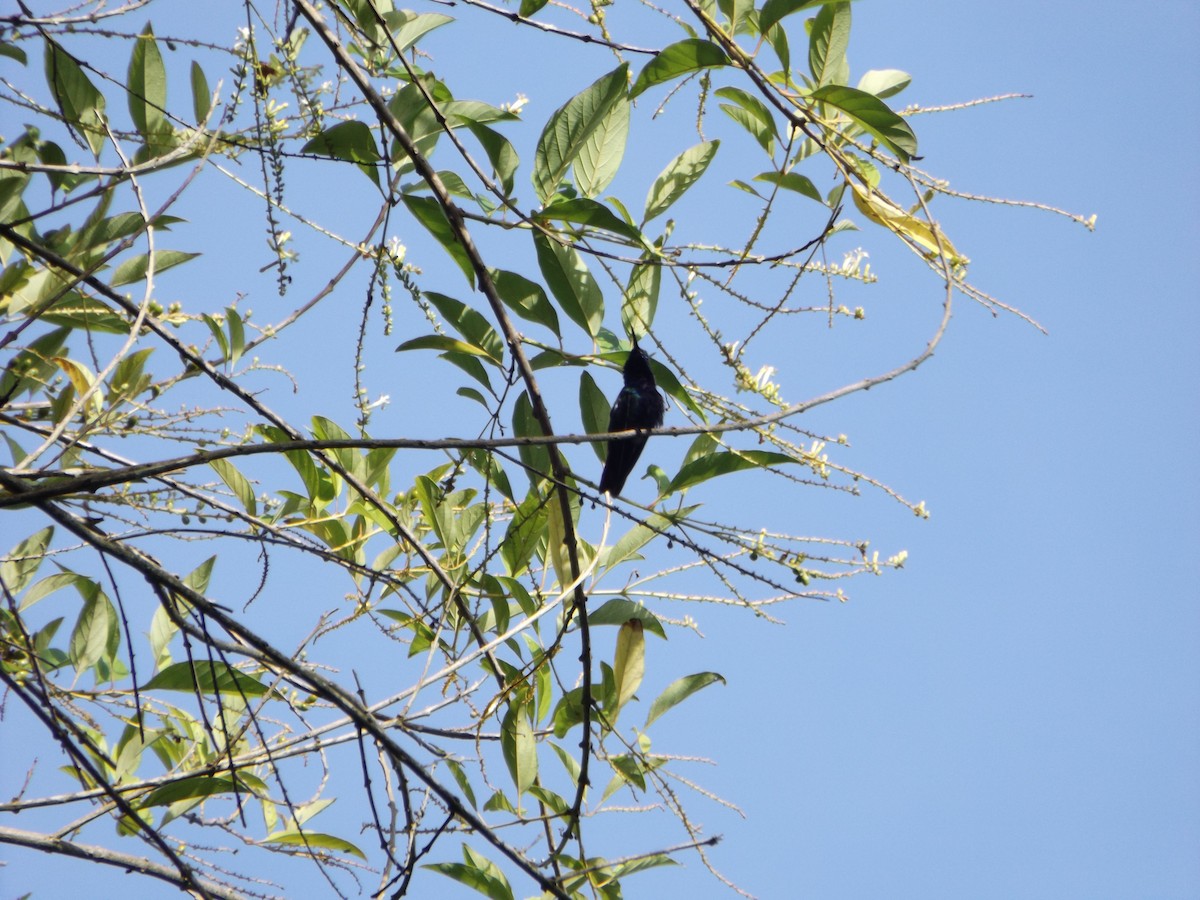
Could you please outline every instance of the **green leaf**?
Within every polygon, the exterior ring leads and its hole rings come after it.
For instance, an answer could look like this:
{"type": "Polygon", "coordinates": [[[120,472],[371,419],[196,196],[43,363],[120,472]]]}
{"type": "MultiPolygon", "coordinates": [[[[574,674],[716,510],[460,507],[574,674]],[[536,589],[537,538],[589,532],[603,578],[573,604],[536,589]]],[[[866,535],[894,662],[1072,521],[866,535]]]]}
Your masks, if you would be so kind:
{"type": "Polygon", "coordinates": [[[491,863],[483,867],[473,860],[468,863],[454,863],[450,862],[426,864],[422,867],[439,873],[471,888],[492,900],[513,900],[513,892],[502,872],[491,863]]]}
{"type": "Polygon", "coordinates": [[[429,349],[464,353],[485,359],[495,365],[501,364],[483,348],[446,335],[428,335],[411,339],[403,343],[396,348],[396,352],[401,352],[422,349],[429,349]]]}
{"type": "Polygon", "coordinates": [[[519,15],[527,18],[533,15],[545,6],[548,0],[521,0],[521,4],[519,10],[519,15]]]}
{"type": "Polygon", "coordinates": [[[635,618],[622,624],[618,632],[613,667],[617,691],[617,700],[616,707],[612,712],[612,719],[616,718],[620,709],[634,696],[644,677],[645,671],[645,641],[642,622],[635,618]]]}
{"type": "Polygon", "coordinates": [[[506,195],[511,194],[514,186],[514,177],[519,165],[519,158],[511,143],[500,133],[484,125],[469,122],[466,126],[481,144],[506,195]]]}
{"type": "Polygon", "coordinates": [[[217,459],[210,461],[209,465],[220,477],[251,516],[257,515],[257,505],[252,484],[236,468],[229,459],[217,459]]]}
{"type": "Polygon", "coordinates": [[[93,581],[76,580],[76,586],[84,598],[84,604],[72,633],[69,646],[69,656],[77,673],[81,673],[92,667],[102,663],[113,664],[119,645],[119,631],[117,613],[111,602],[93,581]]]}
{"type": "Polygon", "coordinates": [[[521,318],[543,325],[553,332],[557,337],[561,337],[557,315],[544,290],[540,285],[514,272],[492,269],[490,273],[501,300],[521,318]]]}
{"type": "Polygon", "coordinates": [[[64,327],[55,329],[37,338],[11,360],[0,377],[0,396],[15,399],[25,392],[33,394],[46,384],[58,368],[52,361],[63,349],[70,329],[64,327]]]}
{"type": "Polygon", "coordinates": [[[759,14],[758,21],[760,33],[765,33],[785,17],[799,11],[829,4],[833,0],[766,0],[759,14]]]}
{"type": "Polygon", "coordinates": [[[132,52],[127,78],[129,111],[135,127],[148,144],[162,132],[164,125],[169,132],[171,127],[165,118],[166,96],[166,73],[151,25],[148,23],[136,41],[132,52]]]}
{"type": "Polygon", "coordinates": [[[917,152],[917,138],[907,122],[893,111],[877,97],[854,88],[837,85],[829,85],[812,92],[811,99],[822,102],[843,112],[876,138],[902,161],[907,163],[917,152]]]}
{"type": "Polygon", "coordinates": [[[213,98],[205,75],[199,64],[193,61],[190,68],[190,78],[194,116],[197,123],[204,123],[212,110],[213,98]]]}
{"type": "MultiPolygon", "coordinates": [[[[546,503],[537,490],[533,487],[514,511],[500,547],[501,557],[510,576],[519,576],[528,569],[535,550],[546,531],[547,519],[546,503]]],[[[537,477],[531,473],[531,478],[537,477]]]]}
{"type": "MultiPolygon", "coordinates": [[[[583,371],[580,378],[579,397],[581,416],[585,434],[598,434],[607,432],[610,407],[608,399],[588,372],[583,371]]],[[[592,442],[590,446],[602,462],[606,457],[603,445],[599,442],[592,442]]]]}
{"type": "Polygon", "coordinates": [[[191,693],[242,695],[249,697],[265,695],[268,691],[267,686],[248,675],[231,667],[223,662],[200,659],[195,662],[182,662],[171,665],[160,671],[143,686],[141,690],[167,690],[191,693]]]}
{"type": "Polygon", "coordinates": [[[462,793],[472,808],[476,808],[477,804],[474,792],[467,775],[461,763],[456,760],[447,757],[444,761],[450,770],[462,793]]]}
{"type": "Polygon", "coordinates": [[[305,143],[301,149],[302,153],[320,154],[332,158],[353,162],[379,187],[379,164],[381,160],[374,134],[368,125],[360,121],[344,121],[325,129],[305,143]]]}
{"type": "Polygon", "coordinates": [[[766,451],[727,451],[703,456],[685,464],[672,480],[669,486],[669,493],[677,492],[712,478],[748,469],[767,468],[772,466],[795,462],[791,457],[782,454],[766,451]]]}
{"type": "Polygon", "coordinates": [[[392,33],[397,52],[403,52],[417,42],[420,37],[433,30],[455,20],[451,17],[436,13],[427,13],[415,14],[406,10],[398,10],[385,14],[384,19],[392,33]]]}
{"type": "Polygon", "coordinates": [[[722,87],[715,92],[717,96],[733,102],[719,105],[721,109],[732,119],[743,127],[763,148],[768,155],[773,155],[774,140],[778,137],[777,126],[773,116],[765,104],[756,97],[741,89],[730,87],[722,87]]]}
{"type": "Polygon", "coordinates": [[[810,70],[814,80],[819,86],[845,83],[849,70],[846,58],[851,26],[850,2],[838,2],[822,6],[814,19],[810,36],[809,59],[810,70]]]}
{"type": "Polygon", "coordinates": [[[346,853],[353,855],[365,860],[366,856],[357,846],[350,842],[332,835],[317,832],[293,830],[285,830],[268,835],[262,843],[316,848],[346,853]]]}
{"type": "Polygon", "coordinates": [[[808,177],[795,172],[782,173],[770,171],[755,176],[754,180],[769,183],[784,189],[794,191],[812,199],[824,205],[825,201],[820,192],[808,177]]]}
{"type": "MultiPolygon", "coordinates": [[[[117,287],[137,282],[145,278],[149,268],[149,255],[141,254],[125,261],[115,271],[110,282],[111,287],[117,287]]],[[[155,252],[154,257],[156,275],[199,256],[201,254],[174,250],[160,250],[155,252]]]]}
{"type": "MultiPolygon", "coordinates": [[[[518,448],[520,457],[532,482],[536,483],[549,475],[551,470],[548,450],[546,445],[522,445],[518,448]]],[[[518,437],[542,436],[543,432],[539,422],[534,417],[532,405],[527,393],[523,390],[514,405],[513,420],[513,430],[518,437]]]]}
{"type": "Polygon", "coordinates": [[[636,620],[647,630],[666,640],[665,631],[662,624],[653,613],[644,606],[626,598],[615,598],[607,601],[599,608],[589,611],[588,622],[590,626],[623,625],[632,620],[636,620]]]}
{"type": "Polygon", "coordinates": [[[624,64],[602,77],[571,99],[551,115],[539,139],[534,158],[533,183],[539,199],[544,203],[552,196],[562,183],[568,171],[596,130],[602,126],[610,110],[626,96],[628,81],[628,65],[624,64]]]}
{"type": "Polygon", "coordinates": [[[487,356],[499,365],[503,365],[504,353],[504,342],[485,317],[473,308],[455,299],[440,293],[427,291],[423,294],[437,309],[448,323],[465,338],[470,345],[484,350],[487,356]]]}
{"type": "Polygon", "coordinates": [[[860,78],[857,88],[862,91],[883,99],[897,94],[903,90],[911,83],[912,77],[908,73],[894,69],[869,70],[860,78]]]}
{"type": "Polygon", "coordinates": [[[682,152],[671,161],[656,178],[646,197],[643,224],[660,215],[673,205],[704,174],[719,148],[719,141],[713,140],[698,144],[682,152]]]}
{"type": "Polygon", "coordinates": [[[27,64],[27,56],[23,50],[14,44],[5,41],[0,43],[0,56],[11,58],[23,65],[27,64]]]}
{"type": "Polygon", "coordinates": [[[660,51],[641,71],[630,94],[632,99],[651,87],[698,70],[729,65],[728,55],[717,45],[707,40],[692,38],[672,44],[660,51]]]}
{"type": "Polygon", "coordinates": [[[644,239],[640,230],[614,213],[606,206],[591,198],[560,199],[542,209],[535,217],[540,221],[562,221],[585,225],[611,232],[626,238],[635,243],[644,244],[644,239]]]}
{"type": "Polygon", "coordinates": [[[627,96],[621,95],[583,144],[574,164],[576,186],[585,197],[596,197],[613,181],[623,159],[629,134],[631,104],[627,96]]]}
{"type": "Polygon", "coordinates": [[[136,808],[143,809],[158,806],[165,806],[184,800],[232,793],[237,789],[246,789],[227,776],[211,775],[204,775],[188,778],[158,787],[137,801],[136,808]]]}
{"type": "Polygon", "coordinates": [[[46,38],[45,67],[47,83],[68,127],[83,141],[87,143],[97,160],[107,140],[105,129],[105,100],[70,54],[53,41],[46,38]]]}
{"type": "Polygon", "coordinates": [[[130,322],[125,316],[114,311],[101,301],[72,293],[53,303],[41,317],[41,320],[51,324],[65,326],[73,329],[96,333],[129,334],[130,322]]]}
{"type": "Polygon", "coordinates": [[[443,247],[463,272],[471,286],[475,286],[475,273],[469,256],[457,237],[441,205],[433,198],[407,194],[402,194],[402,200],[413,215],[443,247]]]}
{"type": "Polygon", "coordinates": [[[519,796],[524,793],[536,782],[538,767],[536,740],[529,717],[524,703],[513,702],[509,707],[501,725],[501,745],[503,754],[519,796]]]}
{"type": "Polygon", "coordinates": [[[603,322],[604,308],[603,294],[581,255],[572,246],[564,245],[535,229],[532,233],[540,271],[559,306],[568,317],[594,338],[603,322]]]}
{"type": "Polygon", "coordinates": [[[633,268],[625,290],[621,312],[622,325],[626,334],[632,337],[645,335],[653,323],[656,311],[661,281],[661,267],[653,262],[650,257],[644,256],[644,263],[633,268]]]}
{"type": "Polygon", "coordinates": [[[11,595],[18,595],[33,578],[45,557],[45,552],[48,547],[54,531],[53,526],[48,526],[27,537],[11,550],[0,565],[0,580],[11,595]]]}
{"type": "Polygon", "coordinates": [[[716,682],[726,684],[726,679],[718,673],[712,672],[704,672],[683,677],[673,682],[655,699],[648,713],[644,727],[648,728],[651,723],[675,706],[696,692],[716,682]]]}

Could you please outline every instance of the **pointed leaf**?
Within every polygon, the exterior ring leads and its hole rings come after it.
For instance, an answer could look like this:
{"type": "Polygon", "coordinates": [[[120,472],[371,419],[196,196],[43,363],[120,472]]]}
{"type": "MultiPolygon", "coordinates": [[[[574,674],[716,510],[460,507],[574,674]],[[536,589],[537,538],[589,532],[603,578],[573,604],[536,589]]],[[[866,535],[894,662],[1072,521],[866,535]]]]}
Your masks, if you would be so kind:
{"type": "Polygon", "coordinates": [[[615,719],[619,711],[636,693],[642,682],[645,672],[645,641],[642,622],[635,618],[621,624],[618,634],[613,667],[617,691],[617,705],[612,717],[615,719]]]}
{"type": "Polygon", "coordinates": [[[647,195],[643,220],[643,224],[663,213],[681,197],[704,174],[719,148],[719,141],[713,140],[698,144],[682,152],[671,161],[656,178],[647,195]]]}
{"type": "Polygon", "coordinates": [[[747,469],[768,468],[772,466],[796,462],[790,457],[782,454],[766,451],[728,451],[700,457],[684,465],[672,480],[669,486],[669,492],[677,492],[709,479],[747,469]]]}
{"type": "Polygon", "coordinates": [[[908,162],[917,152],[917,138],[907,122],[893,111],[877,97],[854,88],[837,85],[832,85],[820,88],[812,93],[811,98],[841,110],[878,140],[904,162],[908,162]]]}
{"type": "Polygon", "coordinates": [[[838,2],[822,6],[813,21],[810,37],[809,60],[810,70],[817,85],[843,84],[848,76],[846,57],[851,27],[850,2],[838,2]]]}
{"type": "Polygon", "coordinates": [[[724,66],[729,64],[728,56],[719,46],[709,41],[700,39],[685,39],[663,49],[641,71],[630,94],[632,99],[651,87],[689,73],[708,68],[724,66]]]}
{"type": "Polygon", "coordinates": [[[626,96],[628,84],[628,64],[623,64],[602,77],[571,99],[551,115],[539,139],[534,158],[533,181],[538,198],[544,203],[550,198],[562,183],[568,171],[596,130],[601,127],[610,110],[626,96]]]}
{"type": "Polygon", "coordinates": [[[475,283],[475,273],[469,256],[457,237],[444,211],[438,201],[430,197],[405,194],[401,197],[406,206],[413,215],[443,247],[463,272],[473,288],[475,283]]]}
{"type": "Polygon", "coordinates": [[[210,465],[227,485],[250,515],[257,515],[257,505],[252,484],[236,468],[229,459],[217,459],[210,461],[210,465]]]}
{"type": "Polygon", "coordinates": [[[613,181],[623,159],[629,134],[631,104],[627,96],[621,95],[582,146],[574,165],[576,186],[585,197],[596,197],[613,181]]]}
{"type": "Polygon", "coordinates": [[[785,17],[799,11],[829,4],[832,0],[766,0],[759,14],[758,21],[760,33],[766,32],[785,17]]]}
{"type": "Polygon", "coordinates": [[[566,246],[534,229],[533,235],[539,266],[543,277],[563,312],[592,337],[596,335],[603,321],[604,308],[603,295],[595,279],[590,272],[582,256],[572,246],[566,246]]]}
{"type": "MultiPolygon", "coordinates": [[[[610,408],[609,401],[590,375],[586,371],[581,373],[579,395],[581,418],[585,433],[590,434],[606,433],[610,408]]],[[[600,442],[592,442],[590,446],[602,462],[605,458],[604,449],[600,442]]]]}
{"type": "Polygon", "coordinates": [[[168,690],[192,693],[197,691],[208,694],[216,693],[251,696],[260,696],[268,692],[268,688],[252,677],[219,661],[197,660],[194,664],[190,662],[181,662],[169,666],[159,672],[143,686],[142,690],[168,690]]]}
{"type": "Polygon", "coordinates": [[[874,191],[869,191],[856,182],[852,184],[854,205],[870,220],[912,241],[933,255],[943,251],[951,265],[965,265],[969,260],[960,254],[948,238],[935,226],[902,210],[874,191]],[[939,250],[939,237],[941,246],[939,250]]]}
{"type": "Polygon", "coordinates": [[[45,68],[48,86],[62,113],[66,125],[87,143],[94,156],[98,158],[107,138],[104,128],[105,116],[105,100],[73,58],[54,41],[46,39],[45,68]]]}
{"type": "Polygon", "coordinates": [[[557,315],[542,287],[538,284],[516,273],[504,270],[491,270],[491,276],[502,301],[520,317],[545,326],[557,336],[561,337],[557,315]]]}
{"type": "Polygon", "coordinates": [[[543,208],[537,216],[539,220],[554,220],[586,225],[611,232],[640,244],[644,242],[641,232],[634,226],[614,213],[606,206],[599,202],[589,198],[560,199],[543,208]]]}
{"type": "Polygon", "coordinates": [[[325,129],[305,143],[301,149],[302,153],[318,154],[332,158],[354,162],[378,187],[380,183],[378,165],[381,160],[374,134],[368,125],[360,121],[344,121],[325,129]]]}
{"type": "Polygon", "coordinates": [[[819,191],[808,177],[795,172],[782,173],[776,172],[765,172],[755,176],[754,180],[769,183],[788,190],[794,191],[825,205],[825,200],[819,191]]]}
{"type": "Polygon", "coordinates": [[[718,673],[712,672],[704,672],[683,677],[670,684],[655,700],[651,706],[644,726],[648,728],[651,723],[675,706],[694,693],[716,682],[726,684],[726,679],[718,673]]]}
{"type": "Polygon", "coordinates": [[[148,144],[165,123],[166,89],[166,73],[151,25],[147,24],[135,43],[131,57],[127,78],[129,111],[135,127],[148,144]]]}

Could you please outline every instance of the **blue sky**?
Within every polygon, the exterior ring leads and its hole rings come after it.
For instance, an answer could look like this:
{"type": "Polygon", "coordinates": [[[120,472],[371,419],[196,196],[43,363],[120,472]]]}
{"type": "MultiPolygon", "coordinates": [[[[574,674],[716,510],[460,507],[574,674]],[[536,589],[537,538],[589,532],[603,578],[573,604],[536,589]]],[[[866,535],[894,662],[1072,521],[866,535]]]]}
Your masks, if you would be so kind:
{"type": "MultiPolygon", "coordinates": [[[[928,522],[879,495],[786,510],[801,531],[869,535],[882,554],[908,549],[904,571],[851,584],[849,604],[795,603],[776,612],[787,624],[771,626],[736,610],[692,609],[703,635],[652,643],[646,698],[682,672],[716,668],[729,684],[708,689],[655,726],[655,750],[702,753],[714,762],[688,772],[745,814],[695,802],[705,833],[724,836],[709,858],[725,876],[760,898],[1191,898],[1200,894],[1200,489],[1194,461],[1200,442],[1200,327],[1196,283],[1200,184],[1196,174],[1200,9],[1189,4],[862,2],[855,5],[851,69],[896,67],[914,75],[901,101],[943,105],[1018,91],[1033,97],[915,121],[926,169],[965,191],[1038,201],[1099,218],[1095,233],[1046,212],[969,204],[934,207],[956,244],[972,258],[972,280],[1042,322],[1049,334],[958,299],[951,329],[934,358],[914,374],[812,413],[812,428],[850,435],[849,463],[929,506],[928,522]]],[[[861,344],[778,343],[762,351],[802,397],[837,385],[836,369],[875,372],[904,358],[889,337],[911,328],[914,341],[937,321],[936,285],[880,234],[863,232],[880,284],[863,296],[871,305],[861,344]]],[[[626,897],[730,895],[692,858],[683,870],[647,872],[627,881],[626,897]]],[[[548,79],[531,94],[530,121],[538,123],[577,86],[548,79]]],[[[400,429],[420,400],[401,391],[380,429],[400,429]]],[[[125,897],[168,896],[161,887],[120,878],[125,897]]],[[[270,399],[310,413],[319,411],[318,392],[270,399]]],[[[308,341],[328,341],[330,327],[353,333],[354,316],[341,323],[313,322],[308,341]]],[[[771,504],[770,491],[733,495],[713,502],[771,504]]],[[[652,178],[674,151],[630,167],[652,178]]],[[[430,434],[453,433],[449,421],[431,424],[430,434]]],[[[473,76],[487,85],[486,54],[473,76]]],[[[34,896],[69,896],[46,884],[34,896]]]]}

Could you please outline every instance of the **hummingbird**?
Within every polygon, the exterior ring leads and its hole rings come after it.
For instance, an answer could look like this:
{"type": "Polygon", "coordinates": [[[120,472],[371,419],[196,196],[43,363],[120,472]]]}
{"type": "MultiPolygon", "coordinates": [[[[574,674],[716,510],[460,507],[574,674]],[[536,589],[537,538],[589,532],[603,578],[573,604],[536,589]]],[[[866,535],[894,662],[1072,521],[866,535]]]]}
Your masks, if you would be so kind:
{"type": "MultiPolygon", "coordinates": [[[[623,369],[624,385],[611,409],[608,432],[655,428],[662,425],[665,411],[665,401],[658,391],[646,354],[639,348],[636,337],[623,369]]],[[[599,486],[600,491],[616,495],[622,490],[648,439],[646,434],[610,439],[607,448],[607,456],[599,486]]]]}

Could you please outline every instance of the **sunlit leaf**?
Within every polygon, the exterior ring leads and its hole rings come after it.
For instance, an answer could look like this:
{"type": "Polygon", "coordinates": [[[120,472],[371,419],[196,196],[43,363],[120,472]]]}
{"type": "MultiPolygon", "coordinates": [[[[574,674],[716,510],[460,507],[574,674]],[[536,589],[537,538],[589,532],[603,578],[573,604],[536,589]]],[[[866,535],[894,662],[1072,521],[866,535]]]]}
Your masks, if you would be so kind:
{"type": "Polygon", "coordinates": [[[947,236],[928,222],[910,214],[896,206],[875,191],[869,191],[856,182],[851,184],[854,203],[861,213],[874,223],[878,224],[915,243],[931,254],[944,253],[951,265],[963,265],[970,261],[959,253],[947,236]]]}
{"type": "Polygon", "coordinates": [[[220,661],[198,660],[193,662],[182,662],[171,665],[160,671],[142,686],[142,690],[164,690],[211,694],[218,693],[235,695],[260,696],[268,692],[268,687],[250,676],[220,661]]]}
{"type": "Polygon", "coordinates": [[[795,172],[782,173],[774,172],[766,172],[756,175],[754,180],[773,184],[785,189],[799,193],[824,205],[825,201],[819,191],[808,177],[795,172]]]}
{"type": "Polygon", "coordinates": [[[853,88],[837,85],[830,85],[816,90],[810,95],[812,99],[817,100],[842,111],[878,140],[904,162],[908,162],[917,153],[917,138],[907,122],[889,108],[878,97],[853,88]]]}
{"type": "Polygon", "coordinates": [[[613,668],[617,687],[617,707],[612,714],[615,720],[618,711],[635,695],[642,682],[645,672],[645,641],[642,622],[634,617],[621,625],[618,632],[613,668]]]}
{"type": "Polygon", "coordinates": [[[704,174],[719,148],[719,141],[713,140],[700,143],[682,152],[671,161],[656,178],[646,197],[643,223],[647,222],[666,211],[704,174]]]}
{"type": "Polygon", "coordinates": [[[672,480],[669,487],[670,492],[680,491],[712,478],[743,470],[763,468],[795,462],[792,457],[768,451],[725,451],[698,458],[684,465],[672,480]]]}
{"type": "Polygon", "coordinates": [[[683,75],[703,69],[729,65],[728,55],[717,45],[704,39],[691,38],[669,45],[657,54],[639,73],[630,96],[635,97],[651,87],[671,80],[683,75]]]}
{"type": "Polygon", "coordinates": [[[268,835],[263,839],[263,843],[303,847],[347,853],[365,860],[366,856],[355,844],[338,837],[332,835],[311,831],[285,830],[268,835]]]}
{"type": "Polygon", "coordinates": [[[623,64],[588,86],[552,114],[542,132],[535,153],[533,169],[533,182],[538,197],[544,204],[562,184],[567,172],[596,130],[602,126],[610,110],[626,96],[628,84],[628,66],[623,64]]]}
{"type": "Polygon", "coordinates": [[[882,99],[895,95],[903,90],[911,83],[912,77],[908,73],[894,69],[870,70],[863,74],[857,86],[858,89],[882,99]]]}
{"type": "Polygon", "coordinates": [[[716,682],[726,684],[726,679],[718,673],[712,672],[704,672],[683,677],[671,683],[653,702],[646,718],[645,727],[647,727],[658,718],[696,692],[716,682]]]}
{"type": "Polygon", "coordinates": [[[252,516],[257,515],[257,505],[252,484],[236,468],[230,460],[226,459],[211,460],[209,464],[217,473],[234,494],[245,509],[252,516]]]}
{"type": "Polygon", "coordinates": [[[605,190],[615,177],[623,159],[629,134],[631,104],[626,96],[620,95],[616,101],[584,142],[574,163],[575,181],[580,192],[586,197],[595,197],[605,190]]]}
{"type": "Polygon", "coordinates": [[[149,143],[160,133],[165,122],[166,92],[166,73],[152,28],[148,23],[135,42],[127,75],[127,80],[129,111],[135,127],[145,140],[149,143]]]}
{"type": "Polygon", "coordinates": [[[849,2],[838,2],[823,5],[814,19],[810,35],[809,58],[810,71],[817,86],[845,84],[849,72],[846,56],[851,28],[851,11],[849,2]]]}

